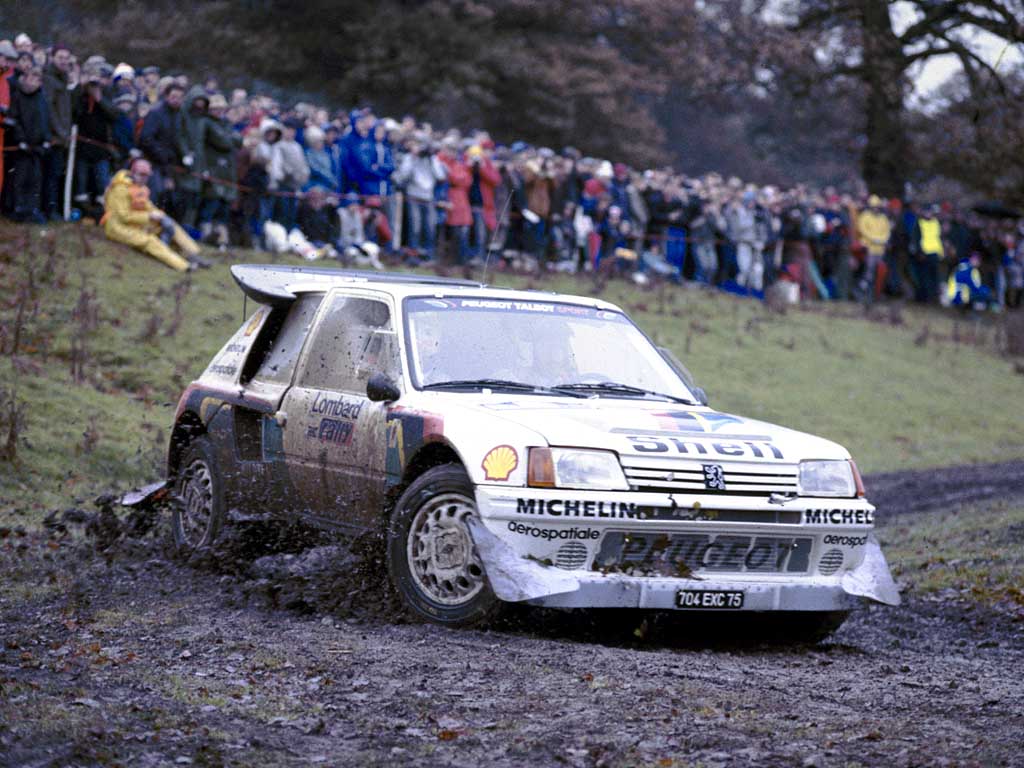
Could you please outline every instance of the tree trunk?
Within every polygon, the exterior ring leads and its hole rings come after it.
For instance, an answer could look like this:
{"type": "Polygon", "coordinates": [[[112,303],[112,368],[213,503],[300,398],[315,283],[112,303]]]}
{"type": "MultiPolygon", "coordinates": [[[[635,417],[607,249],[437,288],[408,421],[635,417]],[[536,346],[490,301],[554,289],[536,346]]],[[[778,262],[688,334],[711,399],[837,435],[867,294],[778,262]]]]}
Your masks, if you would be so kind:
{"type": "Polygon", "coordinates": [[[867,89],[866,144],[862,159],[862,173],[870,192],[889,197],[902,197],[910,160],[908,156],[909,144],[904,123],[905,59],[900,43],[892,28],[888,0],[862,0],[863,78],[867,89]]]}

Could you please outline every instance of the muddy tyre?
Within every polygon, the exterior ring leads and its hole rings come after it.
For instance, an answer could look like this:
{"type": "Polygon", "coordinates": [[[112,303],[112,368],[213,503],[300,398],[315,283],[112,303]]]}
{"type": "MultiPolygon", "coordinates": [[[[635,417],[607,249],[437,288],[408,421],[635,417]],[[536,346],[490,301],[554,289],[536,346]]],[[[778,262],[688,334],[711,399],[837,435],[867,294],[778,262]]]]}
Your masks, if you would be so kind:
{"type": "Polygon", "coordinates": [[[415,617],[446,626],[463,627],[479,625],[495,617],[502,605],[491,590],[465,520],[476,513],[473,487],[464,469],[456,464],[446,464],[429,470],[414,481],[399,498],[391,515],[387,529],[387,560],[390,579],[406,607],[415,617]]]}
{"type": "Polygon", "coordinates": [[[212,443],[206,437],[199,437],[190,444],[181,462],[176,485],[178,501],[174,506],[172,514],[172,534],[174,546],[179,552],[188,553],[208,546],[215,541],[223,525],[225,516],[223,480],[212,443]]]}

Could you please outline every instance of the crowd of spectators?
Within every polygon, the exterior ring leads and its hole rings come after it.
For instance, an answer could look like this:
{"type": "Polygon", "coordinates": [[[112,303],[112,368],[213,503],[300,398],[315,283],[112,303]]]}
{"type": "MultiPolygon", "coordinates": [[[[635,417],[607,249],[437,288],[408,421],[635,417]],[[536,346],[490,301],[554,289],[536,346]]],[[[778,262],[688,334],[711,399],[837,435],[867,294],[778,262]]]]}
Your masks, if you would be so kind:
{"type": "Polygon", "coordinates": [[[139,69],[94,55],[81,61],[65,45],[39,46],[23,34],[0,42],[1,207],[11,219],[40,223],[72,214],[99,218],[114,173],[141,157],[148,161],[142,175],[154,204],[199,240],[223,248],[229,245],[298,251],[308,258],[330,257],[380,265],[379,254],[393,263],[444,262],[560,271],[601,270],[643,283],[653,278],[700,282],[759,297],[771,289],[794,300],[810,298],[873,301],[884,294],[966,306],[1017,307],[1024,292],[1024,228],[1011,217],[987,218],[952,205],[876,197],[867,191],[759,186],[711,173],[696,178],[666,167],[641,171],[567,147],[557,151],[520,142],[498,144],[483,130],[440,129],[407,115],[400,120],[377,116],[370,107],[334,112],[313,103],[282,104],[268,96],[223,89],[215,76],[196,82],[149,66],[139,69]],[[73,188],[65,201],[65,175],[73,155],[73,188]]]}

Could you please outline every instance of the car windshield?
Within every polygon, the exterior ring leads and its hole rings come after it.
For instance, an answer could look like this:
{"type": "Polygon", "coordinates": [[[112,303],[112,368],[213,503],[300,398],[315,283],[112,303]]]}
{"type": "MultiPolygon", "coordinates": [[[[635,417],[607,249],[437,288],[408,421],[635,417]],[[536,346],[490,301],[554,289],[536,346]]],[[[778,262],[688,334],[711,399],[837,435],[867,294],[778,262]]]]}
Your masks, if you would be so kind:
{"type": "Polygon", "coordinates": [[[603,397],[649,398],[657,396],[694,402],[693,394],[642,332],[623,313],[572,304],[554,302],[469,298],[413,298],[405,300],[407,344],[413,384],[420,389],[470,389],[483,387],[550,394],[585,394],[603,397]]]}

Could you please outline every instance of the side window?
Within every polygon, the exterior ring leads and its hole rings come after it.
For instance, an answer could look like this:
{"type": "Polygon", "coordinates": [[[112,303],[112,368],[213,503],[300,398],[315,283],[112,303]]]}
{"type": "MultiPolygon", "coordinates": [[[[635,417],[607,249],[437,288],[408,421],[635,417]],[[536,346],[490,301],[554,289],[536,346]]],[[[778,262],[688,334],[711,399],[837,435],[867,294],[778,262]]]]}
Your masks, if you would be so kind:
{"type": "Polygon", "coordinates": [[[285,385],[289,383],[304,341],[309,331],[317,310],[323,298],[323,294],[306,294],[301,296],[292,303],[277,333],[269,342],[269,347],[251,378],[258,381],[285,385]]]}
{"type": "Polygon", "coordinates": [[[383,372],[395,379],[398,374],[398,349],[389,307],[381,301],[359,297],[338,296],[334,298],[321,320],[309,345],[309,351],[298,385],[308,388],[364,393],[368,377],[375,372],[383,372]]]}

